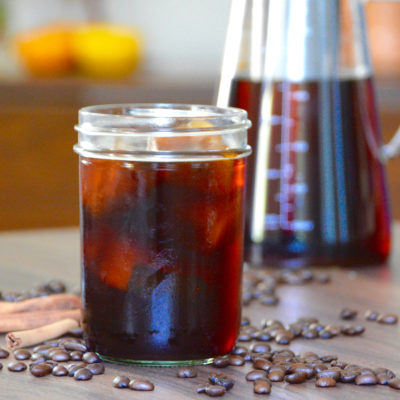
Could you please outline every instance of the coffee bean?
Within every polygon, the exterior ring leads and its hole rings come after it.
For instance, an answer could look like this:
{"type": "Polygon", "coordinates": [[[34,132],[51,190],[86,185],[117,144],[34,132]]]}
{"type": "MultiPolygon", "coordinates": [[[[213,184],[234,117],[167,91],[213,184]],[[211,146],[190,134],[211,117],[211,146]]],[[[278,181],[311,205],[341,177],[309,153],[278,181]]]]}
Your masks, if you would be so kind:
{"type": "Polygon", "coordinates": [[[58,365],[54,367],[51,372],[52,375],[58,377],[62,376],[66,376],[68,375],[68,371],[66,367],[62,365],[58,365]]]}
{"type": "Polygon", "coordinates": [[[339,377],[340,382],[345,383],[350,383],[354,382],[356,378],[359,374],[359,371],[349,369],[351,370],[346,370],[342,373],[341,374],[340,379],[339,377]]]}
{"type": "Polygon", "coordinates": [[[357,311],[346,307],[347,308],[343,308],[340,313],[340,318],[347,320],[351,320],[357,317],[357,311]]]}
{"type": "Polygon", "coordinates": [[[263,295],[257,300],[263,305],[270,306],[275,305],[279,303],[279,299],[276,295],[272,294],[268,295],[263,295]]]}
{"type": "Polygon", "coordinates": [[[269,380],[273,382],[281,382],[283,381],[285,376],[285,372],[281,370],[275,370],[271,372],[269,372],[268,377],[269,380]]]}
{"type": "Polygon", "coordinates": [[[138,391],[153,391],[154,389],[154,384],[151,382],[147,380],[143,379],[134,379],[130,381],[129,386],[130,389],[138,391]]]}
{"type": "Polygon", "coordinates": [[[258,379],[265,379],[267,375],[267,374],[265,371],[261,370],[257,369],[259,370],[253,370],[247,373],[246,376],[246,380],[249,381],[254,381],[258,379]]]}
{"type": "Polygon", "coordinates": [[[76,328],[69,330],[67,334],[74,337],[78,338],[82,338],[83,336],[83,329],[79,327],[80,328],[76,328]]]}
{"type": "Polygon", "coordinates": [[[81,368],[77,370],[76,370],[73,376],[75,380],[80,381],[86,381],[92,379],[93,374],[91,373],[89,369],[85,368],[81,368]]]}
{"type": "Polygon", "coordinates": [[[227,376],[223,374],[212,374],[209,376],[209,380],[212,384],[221,386],[225,387],[225,388],[227,391],[233,388],[235,381],[227,376]]]}
{"type": "Polygon", "coordinates": [[[328,369],[328,366],[324,364],[317,364],[313,366],[314,369],[317,374],[320,372],[325,370],[328,369]]]}
{"type": "Polygon", "coordinates": [[[116,376],[113,380],[113,386],[116,388],[122,389],[130,387],[129,386],[130,380],[128,377],[124,376],[116,376]]]}
{"type": "Polygon", "coordinates": [[[331,331],[327,329],[322,329],[324,330],[321,330],[318,334],[319,337],[323,339],[329,339],[333,337],[334,336],[331,331]]]}
{"type": "Polygon", "coordinates": [[[302,383],[307,379],[307,375],[305,372],[297,371],[293,373],[285,376],[284,380],[289,383],[294,384],[302,383]]]}
{"type": "Polygon", "coordinates": [[[33,348],[33,350],[34,353],[39,353],[43,355],[46,355],[49,350],[53,350],[54,348],[54,346],[46,345],[39,345],[33,348]]]}
{"type": "Polygon", "coordinates": [[[367,310],[365,313],[365,319],[371,321],[376,321],[377,317],[378,319],[379,312],[371,310],[367,310]]]}
{"type": "Polygon", "coordinates": [[[230,361],[228,357],[223,356],[219,356],[219,357],[214,358],[213,362],[213,366],[219,368],[224,368],[230,365],[230,361]]]}
{"type": "Polygon", "coordinates": [[[234,366],[243,366],[245,362],[243,357],[235,355],[228,355],[229,365],[234,366]]]}
{"type": "Polygon", "coordinates": [[[52,368],[48,364],[44,363],[38,363],[40,364],[35,364],[31,365],[30,370],[31,374],[36,377],[42,377],[48,375],[52,372],[52,368]]]}
{"type": "Polygon", "coordinates": [[[52,280],[42,286],[48,293],[52,294],[56,294],[65,293],[66,289],[66,287],[64,283],[62,281],[58,280],[52,280]]]}
{"type": "Polygon", "coordinates": [[[282,332],[276,335],[275,340],[275,341],[277,344],[286,345],[290,344],[290,343],[294,338],[294,334],[289,331],[284,331],[286,332],[282,332]]]}
{"type": "Polygon", "coordinates": [[[318,333],[324,329],[326,328],[326,326],[322,324],[318,323],[313,323],[308,326],[308,329],[315,329],[318,333]]]}
{"type": "Polygon", "coordinates": [[[331,362],[331,366],[334,367],[339,367],[340,369],[344,369],[347,365],[348,364],[339,360],[334,360],[331,362]]]}
{"type": "Polygon", "coordinates": [[[84,368],[87,368],[92,374],[93,375],[97,375],[104,374],[105,370],[104,365],[100,363],[92,363],[94,364],[89,364],[84,368]]]}
{"type": "Polygon", "coordinates": [[[72,361],[81,361],[82,359],[83,353],[79,351],[73,351],[70,353],[70,357],[72,361]]]}
{"type": "Polygon", "coordinates": [[[241,334],[240,332],[237,338],[238,341],[241,342],[250,342],[252,339],[251,334],[246,332],[242,332],[241,334]]]}
{"type": "Polygon", "coordinates": [[[177,377],[182,378],[193,378],[197,376],[197,370],[193,367],[187,366],[189,367],[183,367],[177,370],[177,377]]]}
{"type": "Polygon", "coordinates": [[[271,347],[269,344],[263,343],[254,343],[250,348],[250,350],[254,353],[267,353],[271,351],[271,347]]]}
{"type": "Polygon", "coordinates": [[[98,357],[96,353],[92,352],[87,352],[83,354],[82,359],[84,361],[89,364],[94,363],[100,362],[100,358],[98,357]]]}
{"type": "Polygon", "coordinates": [[[0,359],[4,359],[9,357],[9,352],[6,350],[2,348],[0,348],[0,359]]]}
{"type": "Polygon", "coordinates": [[[226,392],[226,388],[222,386],[216,385],[205,385],[207,386],[200,387],[197,389],[197,393],[204,393],[210,397],[218,397],[223,396],[226,392]]]}
{"type": "Polygon", "coordinates": [[[58,362],[62,362],[69,361],[71,358],[68,352],[64,350],[60,349],[50,353],[51,360],[58,362]]]}
{"type": "Polygon", "coordinates": [[[254,382],[254,387],[253,389],[255,394],[270,394],[272,385],[271,384],[268,380],[264,379],[259,379],[255,381],[254,382]]]}
{"type": "Polygon", "coordinates": [[[325,388],[328,387],[335,387],[336,385],[336,380],[332,378],[327,377],[323,377],[316,380],[316,386],[325,388]]]}
{"type": "Polygon", "coordinates": [[[44,356],[48,359],[51,359],[53,355],[54,354],[59,351],[62,350],[57,347],[51,347],[51,348],[47,350],[44,352],[44,356]]]}
{"type": "Polygon", "coordinates": [[[258,359],[253,362],[253,368],[266,371],[268,373],[273,364],[269,361],[264,359],[258,359]]]}
{"type": "Polygon", "coordinates": [[[400,379],[398,378],[393,378],[395,379],[390,379],[388,383],[388,387],[389,386],[394,389],[400,390],[400,379]]]}
{"type": "Polygon", "coordinates": [[[231,354],[243,356],[245,356],[249,351],[247,347],[238,345],[239,346],[235,346],[232,351],[231,354]]]}
{"type": "Polygon", "coordinates": [[[385,374],[378,374],[377,376],[376,374],[377,382],[380,385],[388,385],[390,378],[385,374]]]}
{"type": "Polygon", "coordinates": [[[333,361],[336,361],[338,357],[336,356],[338,355],[325,355],[318,358],[324,363],[329,363],[333,361]]]}
{"type": "Polygon", "coordinates": [[[250,321],[249,318],[245,317],[243,317],[241,321],[241,326],[246,326],[250,325],[250,321]]]}
{"type": "Polygon", "coordinates": [[[316,375],[316,370],[315,372],[314,368],[307,366],[306,365],[297,363],[298,364],[292,364],[289,371],[293,373],[298,372],[302,372],[306,373],[307,377],[308,380],[316,375]]]}
{"type": "Polygon", "coordinates": [[[269,332],[265,330],[263,330],[255,332],[254,337],[254,339],[263,342],[267,342],[272,340],[273,338],[273,337],[270,332],[269,332]]]}
{"type": "Polygon", "coordinates": [[[341,374],[339,371],[332,368],[320,372],[316,375],[317,379],[325,377],[328,377],[338,381],[341,375],[341,374]]]}
{"type": "Polygon", "coordinates": [[[362,326],[356,326],[346,325],[341,327],[341,331],[343,335],[350,336],[356,336],[362,334],[365,330],[366,329],[362,326]]]}
{"type": "Polygon", "coordinates": [[[333,337],[334,336],[338,336],[341,332],[341,328],[338,326],[333,325],[329,324],[325,326],[325,330],[329,330],[333,337]]]}
{"type": "Polygon", "coordinates": [[[301,336],[307,339],[316,339],[314,338],[318,337],[319,332],[315,329],[309,329],[307,328],[303,330],[301,336]]]}
{"type": "Polygon", "coordinates": [[[380,313],[377,318],[377,322],[383,324],[397,324],[398,322],[398,316],[394,314],[390,314],[380,313]]]}
{"type": "Polygon", "coordinates": [[[33,364],[38,364],[43,362],[46,361],[46,357],[43,355],[39,353],[33,353],[31,357],[31,360],[33,364]]]}
{"type": "Polygon", "coordinates": [[[69,351],[78,351],[83,352],[81,353],[87,352],[87,347],[83,344],[78,342],[68,341],[64,343],[63,344],[64,349],[68,350],[69,351]]]}
{"type": "Polygon", "coordinates": [[[78,370],[84,368],[80,365],[72,364],[71,365],[67,367],[68,371],[68,376],[73,377],[78,370]]]}
{"type": "Polygon", "coordinates": [[[10,362],[7,367],[9,371],[14,372],[21,372],[26,370],[27,369],[27,365],[25,363],[21,362],[13,361],[14,362],[10,362]]]}
{"type": "Polygon", "coordinates": [[[0,364],[0,370],[4,369],[3,368],[3,364],[1,362],[0,364]]]}
{"type": "Polygon", "coordinates": [[[390,379],[397,377],[396,376],[393,371],[390,370],[385,368],[376,368],[374,371],[374,372],[377,376],[379,374],[383,374],[387,375],[390,379]]]}
{"type": "Polygon", "coordinates": [[[289,331],[296,337],[301,335],[303,329],[303,325],[298,323],[293,323],[288,325],[287,324],[286,329],[289,331]]]}
{"type": "Polygon", "coordinates": [[[15,360],[26,360],[31,358],[31,352],[25,349],[18,349],[13,352],[15,360]]]}
{"type": "Polygon", "coordinates": [[[375,372],[370,368],[362,368],[359,370],[359,374],[362,375],[375,375],[375,372]]]}
{"type": "Polygon", "coordinates": [[[377,384],[377,379],[375,375],[373,374],[365,374],[361,375],[358,375],[355,379],[356,386],[357,385],[373,385],[377,384]]]}

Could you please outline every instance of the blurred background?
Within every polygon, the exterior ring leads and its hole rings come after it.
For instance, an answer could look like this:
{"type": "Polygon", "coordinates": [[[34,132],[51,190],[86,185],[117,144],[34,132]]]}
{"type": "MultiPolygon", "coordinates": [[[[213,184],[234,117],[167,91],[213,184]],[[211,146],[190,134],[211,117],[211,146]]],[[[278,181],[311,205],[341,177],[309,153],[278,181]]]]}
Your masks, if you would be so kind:
{"type": "MultiPolygon", "coordinates": [[[[163,102],[212,103],[218,81],[230,4],[230,0],[35,0],[0,0],[0,161],[0,230],[75,225],[79,224],[78,201],[78,162],[71,148],[76,141],[75,125],[79,108],[85,105],[128,102],[163,102]]],[[[378,97],[384,138],[387,142],[400,123],[400,4],[378,2],[367,5],[367,15],[373,61],[376,73],[378,97]]],[[[394,218],[400,219],[400,159],[388,163],[389,178],[394,218]]]]}

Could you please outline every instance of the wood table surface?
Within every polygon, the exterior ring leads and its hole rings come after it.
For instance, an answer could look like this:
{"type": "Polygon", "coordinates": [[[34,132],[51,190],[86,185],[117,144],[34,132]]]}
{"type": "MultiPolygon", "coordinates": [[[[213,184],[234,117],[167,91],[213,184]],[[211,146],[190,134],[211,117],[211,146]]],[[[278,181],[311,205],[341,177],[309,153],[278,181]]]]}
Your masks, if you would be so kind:
{"type": "MultiPolygon", "coordinates": [[[[337,354],[340,360],[370,367],[388,367],[400,375],[400,325],[382,325],[375,322],[365,321],[362,315],[367,309],[396,313],[400,313],[400,225],[395,225],[394,230],[393,251],[388,265],[371,268],[346,269],[334,268],[324,269],[331,271],[332,281],[328,284],[312,283],[300,286],[286,285],[279,286],[277,291],[281,301],[277,306],[270,307],[254,304],[244,308],[243,314],[249,317],[256,326],[262,318],[276,318],[288,323],[293,322],[299,317],[312,316],[319,318],[322,323],[343,324],[338,317],[341,307],[348,306],[361,311],[355,323],[364,325],[367,331],[360,337],[337,337],[327,340],[319,339],[313,340],[295,339],[289,347],[296,352],[305,351],[314,351],[319,354],[337,354]]],[[[20,400],[41,399],[144,399],[171,400],[209,398],[196,393],[196,388],[206,382],[208,375],[217,370],[210,366],[198,367],[198,377],[193,379],[177,379],[175,368],[154,368],[106,364],[106,373],[86,382],[78,382],[66,377],[58,378],[51,376],[36,379],[27,371],[20,373],[11,373],[5,367],[0,373],[0,399],[20,400]],[[137,392],[115,389],[111,383],[114,377],[120,374],[136,377],[148,377],[155,385],[155,392],[137,392]]],[[[41,283],[53,278],[62,279],[72,287],[79,287],[79,234],[76,228],[4,232],[0,234],[0,289],[19,290],[31,288],[36,283],[41,283]]],[[[292,385],[285,383],[274,383],[270,397],[253,394],[253,385],[245,380],[245,373],[251,368],[247,365],[243,367],[230,367],[220,370],[236,380],[235,387],[222,398],[227,399],[257,399],[261,398],[282,399],[400,399],[400,392],[383,386],[364,387],[338,383],[337,387],[326,389],[316,388],[313,379],[302,385],[292,385]]],[[[4,337],[0,337],[0,345],[4,346],[4,337]]],[[[275,350],[286,346],[272,345],[275,350]]],[[[8,360],[2,360],[5,365],[8,360]]]]}

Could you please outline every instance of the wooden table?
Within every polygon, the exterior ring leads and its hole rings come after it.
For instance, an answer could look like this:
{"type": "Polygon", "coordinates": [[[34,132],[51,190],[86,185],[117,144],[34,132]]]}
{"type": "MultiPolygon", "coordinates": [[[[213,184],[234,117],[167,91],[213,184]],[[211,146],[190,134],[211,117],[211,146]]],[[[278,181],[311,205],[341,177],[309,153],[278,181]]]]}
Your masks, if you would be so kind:
{"type": "MultiPolygon", "coordinates": [[[[400,313],[400,225],[394,227],[394,249],[389,265],[375,268],[351,269],[332,268],[332,283],[324,285],[316,283],[300,286],[279,286],[278,291],[281,301],[278,306],[270,307],[255,305],[246,308],[244,314],[252,319],[256,325],[263,317],[276,318],[286,322],[293,322],[297,317],[316,316],[323,323],[341,324],[338,315],[341,308],[347,306],[357,309],[362,313],[368,309],[396,313],[400,313]]],[[[175,368],[148,368],[107,364],[105,375],[95,376],[90,382],[77,382],[69,378],[57,378],[50,376],[38,379],[27,372],[11,373],[5,367],[0,373],[0,399],[24,400],[35,399],[145,399],[175,400],[209,398],[196,393],[196,388],[205,382],[209,373],[216,371],[213,367],[199,367],[199,377],[192,379],[177,379],[175,368]],[[136,392],[114,389],[111,384],[113,377],[121,373],[133,377],[148,377],[156,385],[155,392],[136,392]]],[[[52,278],[61,278],[72,286],[79,286],[79,236],[77,228],[6,232],[0,234],[0,260],[1,288],[21,290],[52,278]]],[[[365,326],[366,330],[362,337],[338,337],[328,340],[316,340],[296,339],[289,347],[296,352],[313,350],[319,354],[337,354],[341,360],[372,367],[386,366],[400,375],[400,325],[388,326],[366,321],[360,316],[355,322],[365,326]]],[[[295,385],[284,383],[274,384],[271,395],[265,398],[278,399],[390,399],[400,398],[400,392],[383,386],[361,387],[350,384],[338,384],[336,388],[324,389],[316,388],[313,379],[305,384],[295,385]]],[[[248,365],[244,367],[230,367],[221,371],[236,379],[235,388],[222,398],[226,399],[254,399],[263,397],[252,393],[252,384],[245,381],[244,375],[250,369],[248,365]]],[[[273,349],[285,347],[273,345],[273,349]]],[[[3,336],[0,344],[5,345],[3,336]]]]}

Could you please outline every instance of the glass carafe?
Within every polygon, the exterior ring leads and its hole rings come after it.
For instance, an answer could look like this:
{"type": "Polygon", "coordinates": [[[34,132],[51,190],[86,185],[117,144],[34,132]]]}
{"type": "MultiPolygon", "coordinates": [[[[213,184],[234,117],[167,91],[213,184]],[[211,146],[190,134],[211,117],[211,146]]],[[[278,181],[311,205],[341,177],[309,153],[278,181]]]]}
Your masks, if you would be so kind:
{"type": "Polygon", "coordinates": [[[397,138],[383,148],[374,92],[373,72],[370,60],[366,34],[363,2],[358,0],[234,0],[232,5],[217,103],[221,105],[230,104],[247,110],[253,126],[249,132],[249,142],[254,149],[249,161],[247,188],[246,233],[246,259],[250,264],[283,266],[379,264],[385,261],[390,251],[390,213],[383,160],[397,153],[397,138]]]}

